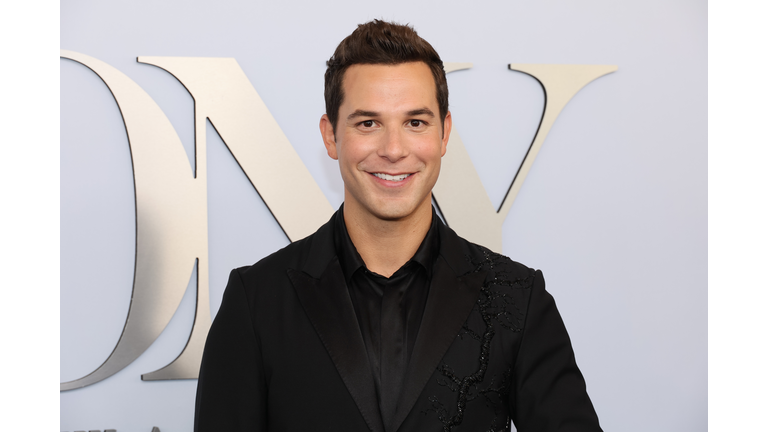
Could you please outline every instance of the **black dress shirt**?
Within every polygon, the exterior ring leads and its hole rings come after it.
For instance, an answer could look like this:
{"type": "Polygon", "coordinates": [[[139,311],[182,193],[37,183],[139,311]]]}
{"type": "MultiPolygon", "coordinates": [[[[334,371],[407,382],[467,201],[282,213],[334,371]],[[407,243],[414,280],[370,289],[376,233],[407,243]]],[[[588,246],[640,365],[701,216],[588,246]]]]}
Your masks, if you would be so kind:
{"type": "Polygon", "coordinates": [[[343,206],[336,220],[334,242],[366,348],[369,363],[373,372],[382,418],[387,429],[394,416],[403,385],[403,380],[422,319],[432,277],[433,265],[439,253],[440,242],[436,215],[433,208],[432,224],[424,239],[413,257],[388,278],[368,270],[349,236],[343,219],[343,206]]]}

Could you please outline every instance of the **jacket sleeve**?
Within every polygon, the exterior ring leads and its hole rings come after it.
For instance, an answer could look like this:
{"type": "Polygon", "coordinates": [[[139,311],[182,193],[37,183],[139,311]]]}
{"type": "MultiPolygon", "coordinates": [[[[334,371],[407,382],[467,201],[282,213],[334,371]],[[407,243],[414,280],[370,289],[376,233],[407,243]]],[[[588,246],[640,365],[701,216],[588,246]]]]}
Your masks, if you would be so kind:
{"type": "Polygon", "coordinates": [[[513,393],[510,397],[510,411],[518,432],[576,432],[601,431],[596,413],[587,393],[585,381],[576,364],[570,339],[552,296],[545,290],[543,276],[540,271],[536,271],[530,295],[527,315],[517,360],[514,369],[513,393]]]}
{"type": "Polygon", "coordinates": [[[266,431],[266,384],[259,341],[255,331],[242,280],[237,270],[232,270],[220,308],[213,322],[206,341],[198,382],[196,401],[194,427],[194,432],[223,431],[233,432],[244,431],[255,432],[266,431]]]}

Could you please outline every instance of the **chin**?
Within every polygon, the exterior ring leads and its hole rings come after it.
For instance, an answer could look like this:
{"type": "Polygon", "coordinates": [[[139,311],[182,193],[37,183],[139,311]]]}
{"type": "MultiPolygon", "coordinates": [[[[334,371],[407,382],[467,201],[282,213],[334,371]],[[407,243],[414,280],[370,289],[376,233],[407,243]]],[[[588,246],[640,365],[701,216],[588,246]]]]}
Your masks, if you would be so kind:
{"type": "Polygon", "coordinates": [[[380,213],[376,214],[377,217],[382,220],[389,221],[396,221],[401,220],[405,218],[409,215],[409,213],[395,212],[390,212],[386,213],[380,213]]]}
{"type": "Polygon", "coordinates": [[[417,213],[418,213],[420,206],[414,203],[379,203],[378,206],[370,208],[370,212],[378,218],[382,220],[391,221],[395,221],[405,219],[417,213]]]}
{"type": "Polygon", "coordinates": [[[378,207],[374,208],[369,208],[367,213],[369,213],[377,218],[382,220],[393,221],[399,220],[407,216],[409,212],[405,212],[399,209],[386,208],[382,207],[378,207]]]}

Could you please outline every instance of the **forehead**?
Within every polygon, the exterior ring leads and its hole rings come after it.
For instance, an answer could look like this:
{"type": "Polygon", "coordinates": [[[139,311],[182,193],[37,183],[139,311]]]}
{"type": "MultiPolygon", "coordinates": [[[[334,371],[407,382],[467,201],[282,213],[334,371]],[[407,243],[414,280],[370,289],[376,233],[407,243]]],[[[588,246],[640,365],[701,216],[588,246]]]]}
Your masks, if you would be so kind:
{"type": "Polygon", "coordinates": [[[394,65],[368,64],[359,64],[351,66],[346,70],[343,81],[344,99],[342,106],[346,105],[353,109],[361,108],[358,106],[352,107],[348,105],[357,105],[361,103],[417,103],[437,106],[436,85],[429,66],[422,62],[411,62],[394,65]]]}

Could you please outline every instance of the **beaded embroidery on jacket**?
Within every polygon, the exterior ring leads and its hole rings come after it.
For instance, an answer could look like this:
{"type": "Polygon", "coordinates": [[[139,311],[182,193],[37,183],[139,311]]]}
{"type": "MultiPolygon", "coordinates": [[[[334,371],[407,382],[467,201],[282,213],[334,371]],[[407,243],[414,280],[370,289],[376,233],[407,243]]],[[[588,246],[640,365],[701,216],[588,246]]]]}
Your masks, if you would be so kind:
{"type": "Polygon", "coordinates": [[[479,342],[479,367],[472,373],[465,376],[459,376],[450,365],[443,363],[437,369],[439,373],[438,384],[449,388],[451,392],[456,394],[456,400],[446,406],[436,395],[428,398],[432,405],[427,411],[435,412],[445,432],[449,432],[456,426],[461,424],[468,404],[483,402],[492,409],[496,415],[489,426],[488,432],[509,431],[510,419],[506,414],[501,418],[501,404],[506,403],[511,384],[512,363],[501,375],[490,376],[486,381],[486,374],[491,353],[491,342],[498,332],[521,332],[525,314],[510,294],[512,289],[530,288],[533,281],[533,271],[525,278],[512,279],[505,270],[506,264],[510,262],[509,258],[482,247],[483,259],[479,262],[467,256],[475,268],[474,272],[487,271],[489,274],[480,290],[480,294],[471,314],[480,314],[485,329],[474,329],[466,322],[458,336],[460,339],[469,338],[479,342]]]}

